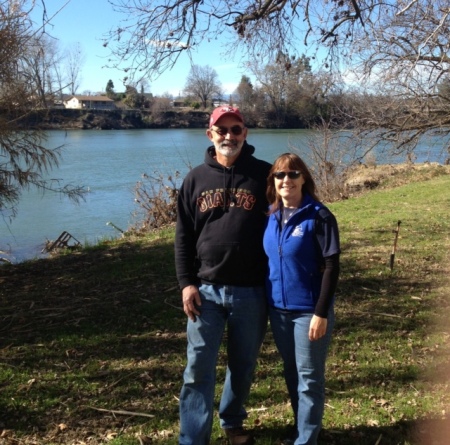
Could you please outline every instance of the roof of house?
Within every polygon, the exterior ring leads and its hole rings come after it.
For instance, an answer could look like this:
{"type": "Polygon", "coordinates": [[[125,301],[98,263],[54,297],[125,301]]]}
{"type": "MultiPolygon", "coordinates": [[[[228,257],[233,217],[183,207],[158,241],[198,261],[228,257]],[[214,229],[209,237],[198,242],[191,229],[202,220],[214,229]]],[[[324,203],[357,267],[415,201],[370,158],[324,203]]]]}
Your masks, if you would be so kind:
{"type": "Polygon", "coordinates": [[[99,96],[81,95],[72,95],[74,96],[70,96],[66,101],[70,100],[73,98],[75,98],[79,100],[80,101],[106,101],[113,102],[113,100],[106,96],[99,96]]]}

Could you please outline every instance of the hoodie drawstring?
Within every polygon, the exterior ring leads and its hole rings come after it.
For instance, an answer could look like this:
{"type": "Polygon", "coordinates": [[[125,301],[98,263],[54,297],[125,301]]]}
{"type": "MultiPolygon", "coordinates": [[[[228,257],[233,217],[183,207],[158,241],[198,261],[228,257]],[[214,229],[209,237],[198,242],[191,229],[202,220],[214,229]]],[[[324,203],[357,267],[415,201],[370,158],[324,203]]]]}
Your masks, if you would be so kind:
{"type": "Polygon", "coordinates": [[[224,167],[223,172],[223,211],[226,212],[227,208],[228,196],[229,194],[229,202],[235,204],[236,204],[236,198],[234,192],[232,192],[234,189],[235,176],[234,173],[234,165],[228,168],[224,167]],[[231,182],[230,193],[228,194],[227,191],[227,170],[231,170],[231,182]]]}

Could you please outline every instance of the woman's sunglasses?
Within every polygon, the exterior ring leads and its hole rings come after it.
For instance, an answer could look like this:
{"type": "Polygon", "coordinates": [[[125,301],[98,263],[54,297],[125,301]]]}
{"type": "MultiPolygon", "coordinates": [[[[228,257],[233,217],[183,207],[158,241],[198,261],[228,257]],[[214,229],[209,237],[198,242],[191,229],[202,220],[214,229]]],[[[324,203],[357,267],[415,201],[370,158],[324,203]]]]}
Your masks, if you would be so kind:
{"type": "Polygon", "coordinates": [[[303,172],[297,171],[289,171],[287,172],[281,171],[277,172],[274,172],[273,175],[275,178],[280,180],[284,179],[286,175],[287,175],[289,179],[296,179],[300,177],[302,173],[303,172]]]}
{"type": "Polygon", "coordinates": [[[221,136],[225,136],[229,133],[234,135],[237,136],[241,135],[244,129],[244,128],[238,125],[236,125],[229,128],[225,127],[211,128],[212,129],[210,130],[215,132],[221,136]]]}

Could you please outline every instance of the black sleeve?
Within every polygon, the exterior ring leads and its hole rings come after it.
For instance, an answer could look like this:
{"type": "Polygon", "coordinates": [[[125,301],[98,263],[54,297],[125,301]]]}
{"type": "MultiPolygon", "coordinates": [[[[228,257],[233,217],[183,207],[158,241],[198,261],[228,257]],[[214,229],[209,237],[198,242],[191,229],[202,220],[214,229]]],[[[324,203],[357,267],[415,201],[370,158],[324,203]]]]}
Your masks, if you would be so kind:
{"type": "Polygon", "coordinates": [[[328,311],[332,303],[337,286],[340,268],[339,261],[339,254],[334,254],[334,255],[324,258],[325,264],[322,280],[321,291],[315,310],[315,315],[323,318],[327,318],[328,311]]]}
{"type": "Polygon", "coordinates": [[[330,307],[332,303],[337,286],[340,269],[339,257],[340,259],[340,244],[338,224],[334,215],[330,212],[328,208],[324,207],[318,213],[315,226],[316,236],[319,250],[324,262],[323,267],[324,267],[322,279],[321,290],[315,310],[315,315],[326,318],[330,307]]]}
{"type": "Polygon", "coordinates": [[[196,261],[196,237],[194,227],[194,217],[189,210],[188,200],[184,195],[184,187],[182,186],[178,197],[177,206],[177,218],[175,238],[175,263],[177,279],[181,289],[192,284],[198,284],[196,261]]]}

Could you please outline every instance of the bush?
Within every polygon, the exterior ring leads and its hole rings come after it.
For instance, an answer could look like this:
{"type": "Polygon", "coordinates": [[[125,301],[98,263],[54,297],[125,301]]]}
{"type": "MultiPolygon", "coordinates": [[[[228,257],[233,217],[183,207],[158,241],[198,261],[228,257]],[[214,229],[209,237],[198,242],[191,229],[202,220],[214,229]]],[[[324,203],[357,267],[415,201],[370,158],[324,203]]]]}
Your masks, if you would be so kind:
{"type": "Polygon", "coordinates": [[[142,180],[137,183],[135,187],[135,201],[141,209],[135,214],[137,221],[134,226],[129,230],[132,232],[143,233],[170,225],[176,222],[177,214],[176,209],[177,199],[179,191],[180,173],[175,170],[174,176],[170,175],[166,178],[160,172],[154,172],[155,176],[150,176],[146,174],[142,174],[142,180]]]}

